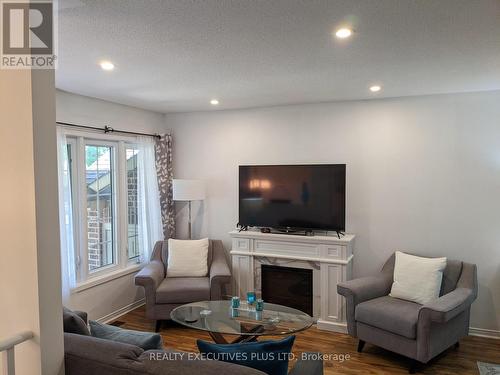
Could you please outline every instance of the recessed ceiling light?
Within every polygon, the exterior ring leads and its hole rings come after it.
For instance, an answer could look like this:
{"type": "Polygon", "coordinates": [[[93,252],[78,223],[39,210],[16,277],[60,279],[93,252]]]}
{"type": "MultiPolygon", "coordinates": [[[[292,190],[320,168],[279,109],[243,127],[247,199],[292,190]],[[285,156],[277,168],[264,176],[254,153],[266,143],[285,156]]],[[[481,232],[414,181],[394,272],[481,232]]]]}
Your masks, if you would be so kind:
{"type": "Polygon", "coordinates": [[[379,92],[381,90],[381,86],[379,85],[374,85],[369,88],[371,92],[379,92]]]}
{"type": "Polygon", "coordinates": [[[110,71],[114,69],[114,64],[109,61],[102,61],[100,64],[100,65],[103,70],[110,71]]]}
{"type": "Polygon", "coordinates": [[[210,104],[215,106],[219,104],[219,101],[216,99],[212,99],[210,102],[210,104]]]}
{"type": "Polygon", "coordinates": [[[335,33],[336,37],[340,39],[344,39],[350,37],[352,34],[352,30],[348,28],[339,28],[335,33]]]}

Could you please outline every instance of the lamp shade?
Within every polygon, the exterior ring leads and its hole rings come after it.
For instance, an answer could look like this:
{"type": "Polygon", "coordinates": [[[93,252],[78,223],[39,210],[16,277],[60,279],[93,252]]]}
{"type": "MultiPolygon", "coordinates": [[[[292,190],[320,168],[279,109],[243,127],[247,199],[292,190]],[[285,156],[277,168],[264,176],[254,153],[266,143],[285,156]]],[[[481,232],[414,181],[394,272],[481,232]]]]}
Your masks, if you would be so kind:
{"type": "Polygon", "coordinates": [[[205,200],[205,189],[204,184],[202,180],[188,179],[173,179],[173,201],[184,201],[205,200]]]}

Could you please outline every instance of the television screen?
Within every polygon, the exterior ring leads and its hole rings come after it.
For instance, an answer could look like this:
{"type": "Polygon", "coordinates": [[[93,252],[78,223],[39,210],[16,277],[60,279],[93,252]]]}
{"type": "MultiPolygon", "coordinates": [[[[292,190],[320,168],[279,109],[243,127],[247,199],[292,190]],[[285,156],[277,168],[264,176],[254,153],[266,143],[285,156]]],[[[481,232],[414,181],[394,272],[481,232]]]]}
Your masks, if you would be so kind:
{"type": "Polygon", "coordinates": [[[313,229],[345,231],[345,198],[346,164],[320,165],[279,165],[239,166],[239,224],[243,226],[269,227],[274,228],[313,229]]]}

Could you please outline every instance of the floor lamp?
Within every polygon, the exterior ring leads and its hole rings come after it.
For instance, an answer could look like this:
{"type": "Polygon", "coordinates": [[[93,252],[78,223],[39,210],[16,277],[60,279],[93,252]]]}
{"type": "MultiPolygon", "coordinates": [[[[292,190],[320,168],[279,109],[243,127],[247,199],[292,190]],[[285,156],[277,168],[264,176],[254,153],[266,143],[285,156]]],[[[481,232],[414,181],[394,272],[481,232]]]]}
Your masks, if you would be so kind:
{"type": "Polygon", "coordinates": [[[187,201],[189,210],[188,217],[188,235],[189,239],[192,239],[192,228],[191,205],[191,201],[204,200],[205,198],[205,190],[203,181],[199,180],[189,179],[173,179],[173,201],[187,201]]]}

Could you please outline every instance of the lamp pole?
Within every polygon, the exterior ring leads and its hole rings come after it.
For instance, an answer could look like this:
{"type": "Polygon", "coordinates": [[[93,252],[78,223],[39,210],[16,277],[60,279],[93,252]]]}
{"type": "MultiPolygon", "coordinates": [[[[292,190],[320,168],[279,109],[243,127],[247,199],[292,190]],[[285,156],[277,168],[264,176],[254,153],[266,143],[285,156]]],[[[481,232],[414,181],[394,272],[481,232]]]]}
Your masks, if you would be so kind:
{"type": "Polygon", "coordinates": [[[192,229],[191,212],[191,200],[189,200],[188,203],[188,237],[191,241],[192,237],[192,229]]]}
{"type": "Polygon", "coordinates": [[[188,202],[188,237],[190,241],[193,237],[192,226],[192,201],[200,200],[201,201],[205,199],[205,191],[203,182],[201,180],[185,179],[172,179],[172,197],[174,201],[188,202]]]}

